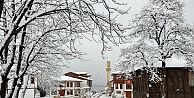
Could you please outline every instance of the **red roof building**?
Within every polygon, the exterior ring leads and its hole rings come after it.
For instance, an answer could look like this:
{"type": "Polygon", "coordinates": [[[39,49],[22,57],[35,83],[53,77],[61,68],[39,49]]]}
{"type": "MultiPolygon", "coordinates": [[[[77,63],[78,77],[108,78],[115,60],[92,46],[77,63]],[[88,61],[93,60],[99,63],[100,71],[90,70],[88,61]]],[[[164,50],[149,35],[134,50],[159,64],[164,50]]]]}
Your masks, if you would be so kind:
{"type": "Polygon", "coordinates": [[[91,74],[87,74],[87,72],[74,72],[70,71],[70,72],[65,73],[63,77],[62,75],[60,78],[60,83],[58,91],[59,91],[59,95],[65,97],[70,97],[68,98],[74,97],[81,98],[79,97],[84,96],[85,93],[90,91],[92,86],[92,79],[90,78],[91,76],[91,74]]]}
{"type": "Polygon", "coordinates": [[[116,97],[120,98],[124,97],[122,98],[133,98],[133,84],[131,79],[128,79],[126,78],[124,73],[116,72],[114,72],[110,75],[113,76],[113,80],[111,81],[112,95],[116,96],[116,97]]]}

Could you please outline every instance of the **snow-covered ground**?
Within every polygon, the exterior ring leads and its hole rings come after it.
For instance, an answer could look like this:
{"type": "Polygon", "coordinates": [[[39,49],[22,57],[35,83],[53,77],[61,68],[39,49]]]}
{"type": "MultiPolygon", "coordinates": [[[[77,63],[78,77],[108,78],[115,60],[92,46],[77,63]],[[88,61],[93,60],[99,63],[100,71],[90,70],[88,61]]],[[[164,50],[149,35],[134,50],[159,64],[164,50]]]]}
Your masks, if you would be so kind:
{"type": "MultiPolygon", "coordinates": [[[[96,97],[95,95],[91,97],[94,98],[113,98],[111,97],[107,97],[105,94],[99,95],[96,94],[96,97]]],[[[38,98],[54,98],[52,97],[35,97],[38,98]]]]}
{"type": "Polygon", "coordinates": [[[98,98],[110,98],[112,97],[108,97],[104,94],[103,94],[98,98]]]}

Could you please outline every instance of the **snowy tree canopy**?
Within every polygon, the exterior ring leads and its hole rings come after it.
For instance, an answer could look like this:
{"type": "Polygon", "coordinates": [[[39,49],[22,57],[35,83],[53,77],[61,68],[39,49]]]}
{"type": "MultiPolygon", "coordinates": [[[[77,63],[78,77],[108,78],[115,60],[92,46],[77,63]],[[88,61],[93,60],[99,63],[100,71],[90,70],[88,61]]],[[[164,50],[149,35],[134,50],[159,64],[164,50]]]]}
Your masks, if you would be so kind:
{"type": "Polygon", "coordinates": [[[125,38],[123,37],[125,36],[124,32],[126,29],[121,24],[116,22],[115,15],[124,14],[128,11],[123,11],[117,8],[109,6],[110,2],[114,3],[116,5],[126,5],[125,3],[121,3],[113,0],[108,2],[104,0],[1,0],[0,3],[0,50],[1,72],[1,98],[5,98],[6,89],[6,85],[9,80],[13,80],[12,83],[12,87],[6,97],[17,97],[18,93],[13,92],[18,92],[23,84],[21,82],[21,78],[26,74],[37,73],[35,72],[46,71],[43,73],[49,73],[50,71],[54,71],[55,75],[66,62],[74,58],[82,59],[81,55],[85,54],[76,49],[75,43],[79,43],[81,39],[85,38],[87,39],[90,34],[93,38],[88,40],[94,40],[102,43],[102,55],[108,48],[108,42],[115,44],[121,43],[125,38]],[[8,78],[11,72],[14,73],[13,79],[8,78]],[[96,34],[100,38],[94,38],[96,34]],[[99,7],[101,11],[97,10],[99,7]]]}
{"type": "Polygon", "coordinates": [[[161,67],[165,68],[167,60],[170,59],[177,58],[186,60],[187,62],[185,67],[188,66],[193,68],[194,64],[193,60],[194,52],[194,44],[193,42],[194,38],[194,34],[193,29],[190,25],[185,23],[185,20],[183,16],[183,11],[184,3],[181,2],[177,0],[150,0],[150,1],[142,10],[132,21],[132,32],[130,32],[129,36],[131,41],[130,46],[121,50],[121,58],[117,65],[118,69],[126,72],[127,73],[135,71],[135,70],[144,68],[149,72],[151,73],[151,80],[155,81],[154,77],[157,81],[161,80],[158,78],[157,71],[152,67],[161,67]]]}

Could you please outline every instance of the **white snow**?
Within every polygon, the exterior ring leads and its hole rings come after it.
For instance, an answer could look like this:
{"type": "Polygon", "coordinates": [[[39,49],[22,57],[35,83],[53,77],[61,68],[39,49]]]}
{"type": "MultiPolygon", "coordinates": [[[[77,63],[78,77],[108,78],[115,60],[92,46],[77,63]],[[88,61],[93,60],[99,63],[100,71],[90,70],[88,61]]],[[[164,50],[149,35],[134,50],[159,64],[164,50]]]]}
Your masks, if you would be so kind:
{"type": "MultiPolygon", "coordinates": [[[[174,58],[172,58],[167,60],[166,61],[166,67],[187,67],[189,66],[186,66],[186,62],[187,64],[186,60],[174,58]]],[[[156,66],[154,67],[162,67],[162,62],[157,63],[159,64],[155,64],[156,66]]]]}
{"type": "Polygon", "coordinates": [[[75,78],[67,76],[61,76],[60,79],[60,81],[82,81],[82,80],[75,78]]]}
{"type": "MultiPolygon", "coordinates": [[[[91,98],[113,98],[111,97],[107,97],[106,94],[103,94],[98,93],[94,94],[91,98]]],[[[54,98],[52,97],[35,97],[38,98],[54,98]]]]}
{"type": "Polygon", "coordinates": [[[104,94],[103,94],[98,98],[110,98],[112,97],[108,97],[104,94]]]}
{"type": "Polygon", "coordinates": [[[80,74],[87,74],[87,72],[75,72],[73,73],[80,74]]]}
{"type": "Polygon", "coordinates": [[[114,71],[116,72],[112,72],[112,74],[120,74],[122,72],[120,71],[114,71]]]}

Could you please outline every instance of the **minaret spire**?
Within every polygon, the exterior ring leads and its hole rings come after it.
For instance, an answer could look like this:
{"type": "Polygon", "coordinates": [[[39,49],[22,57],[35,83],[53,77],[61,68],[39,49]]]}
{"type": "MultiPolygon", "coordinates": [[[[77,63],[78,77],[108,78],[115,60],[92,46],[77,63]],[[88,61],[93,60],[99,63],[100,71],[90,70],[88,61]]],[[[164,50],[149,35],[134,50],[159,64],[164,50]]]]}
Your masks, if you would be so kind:
{"type": "Polygon", "coordinates": [[[107,56],[107,69],[106,67],[107,75],[107,88],[106,92],[108,95],[108,91],[112,90],[111,89],[110,77],[111,71],[110,64],[110,60],[107,56]]]}

